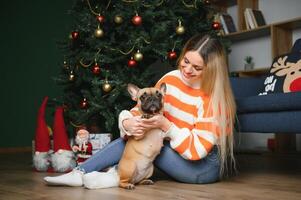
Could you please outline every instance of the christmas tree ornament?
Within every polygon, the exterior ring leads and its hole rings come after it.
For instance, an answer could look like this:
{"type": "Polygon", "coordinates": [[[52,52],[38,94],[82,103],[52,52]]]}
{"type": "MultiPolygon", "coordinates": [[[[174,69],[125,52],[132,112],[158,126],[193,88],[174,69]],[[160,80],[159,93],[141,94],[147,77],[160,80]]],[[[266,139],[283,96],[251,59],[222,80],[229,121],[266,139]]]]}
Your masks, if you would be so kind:
{"type": "Polygon", "coordinates": [[[137,62],[132,56],[131,58],[128,62],[128,67],[136,67],[137,66],[137,62]]]}
{"type": "Polygon", "coordinates": [[[183,25],[182,27],[182,24],[180,20],[178,22],[178,26],[176,28],[176,33],[179,35],[181,35],[185,33],[185,29],[183,25]]]}
{"type": "Polygon", "coordinates": [[[169,52],[168,53],[168,58],[171,60],[173,60],[177,58],[177,55],[175,51],[173,50],[169,52]]]}
{"type": "Polygon", "coordinates": [[[78,39],[79,35],[79,32],[77,31],[72,31],[71,34],[72,39],[74,40],[78,39]]]}
{"type": "Polygon", "coordinates": [[[111,83],[110,85],[109,82],[106,80],[102,87],[103,91],[106,92],[110,92],[112,89],[111,83]]]}
{"type": "Polygon", "coordinates": [[[212,28],[215,30],[219,30],[221,28],[221,24],[218,22],[216,21],[212,23],[212,28]]]}
{"type": "Polygon", "coordinates": [[[99,67],[98,63],[94,63],[96,64],[92,66],[92,73],[95,75],[99,75],[101,70],[100,69],[100,65],[99,67]]]}
{"type": "Polygon", "coordinates": [[[105,19],[105,17],[104,16],[99,14],[99,15],[96,16],[97,21],[100,23],[104,23],[105,19]]]}
{"type": "Polygon", "coordinates": [[[132,23],[137,26],[140,26],[142,23],[142,17],[137,14],[132,18],[132,23]]]}
{"type": "Polygon", "coordinates": [[[69,76],[69,81],[74,81],[75,80],[75,76],[72,70],[71,69],[69,76]]]}
{"type": "Polygon", "coordinates": [[[211,1],[210,3],[210,0],[204,0],[204,4],[209,5],[210,5],[211,1]]]}
{"type": "Polygon", "coordinates": [[[80,103],[80,108],[85,109],[88,107],[88,102],[86,98],[84,98],[80,103]]]}
{"type": "Polygon", "coordinates": [[[122,16],[118,15],[117,14],[114,18],[114,22],[117,24],[121,24],[123,21],[123,20],[122,16]]]}
{"type": "Polygon", "coordinates": [[[66,69],[68,69],[68,64],[66,60],[64,60],[63,63],[63,67],[66,69]]]}
{"type": "Polygon", "coordinates": [[[96,38],[100,38],[104,36],[104,31],[98,26],[94,33],[94,34],[96,38]]]}
{"type": "Polygon", "coordinates": [[[138,62],[142,60],[143,59],[143,55],[138,49],[137,51],[134,55],[134,60],[136,60],[138,62]]]}

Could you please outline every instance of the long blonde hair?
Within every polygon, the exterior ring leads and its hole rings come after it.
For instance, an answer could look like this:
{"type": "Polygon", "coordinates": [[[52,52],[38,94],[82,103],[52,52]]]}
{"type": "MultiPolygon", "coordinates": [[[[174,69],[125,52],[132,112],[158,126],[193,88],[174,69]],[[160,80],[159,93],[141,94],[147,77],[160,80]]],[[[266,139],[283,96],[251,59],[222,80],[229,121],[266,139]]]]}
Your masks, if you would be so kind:
{"type": "Polygon", "coordinates": [[[197,51],[204,61],[204,67],[201,80],[201,90],[210,97],[209,107],[208,111],[211,112],[204,115],[212,115],[217,121],[218,129],[218,149],[221,166],[220,169],[220,175],[223,176],[228,169],[235,169],[235,162],[233,150],[234,140],[233,134],[234,130],[234,125],[236,110],[236,105],[230,83],[228,72],[228,68],[226,60],[224,48],[218,39],[208,35],[196,35],[189,40],[185,45],[178,60],[178,66],[187,51],[197,51]]]}

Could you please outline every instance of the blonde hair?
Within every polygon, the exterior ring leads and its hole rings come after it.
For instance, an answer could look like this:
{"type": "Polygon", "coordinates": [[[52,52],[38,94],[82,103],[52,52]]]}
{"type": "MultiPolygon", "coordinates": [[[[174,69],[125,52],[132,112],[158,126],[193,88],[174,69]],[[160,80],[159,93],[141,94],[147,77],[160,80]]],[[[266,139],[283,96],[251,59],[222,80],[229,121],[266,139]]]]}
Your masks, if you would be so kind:
{"type": "Polygon", "coordinates": [[[218,149],[221,166],[220,169],[220,176],[224,175],[229,169],[235,169],[235,162],[233,150],[234,143],[233,139],[234,125],[236,110],[236,106],[229,79],[228,70],[224,49],[222,45],[217,38],[214,38],[208,35],[201,36],[200,34],[191,38],[185,45],[178,60],[178,67],[180,67],[179,63],[180,63],[187,51],[196,51],[203,58],[204,64],[201,81],[201,90],[210,97],[208,113],[204,114],[208,116],[212,115],[217,121],[219,135],[218,136],[218,149]],[[229,167],[228,158],[230,159],[230,165],[229,167]]]}

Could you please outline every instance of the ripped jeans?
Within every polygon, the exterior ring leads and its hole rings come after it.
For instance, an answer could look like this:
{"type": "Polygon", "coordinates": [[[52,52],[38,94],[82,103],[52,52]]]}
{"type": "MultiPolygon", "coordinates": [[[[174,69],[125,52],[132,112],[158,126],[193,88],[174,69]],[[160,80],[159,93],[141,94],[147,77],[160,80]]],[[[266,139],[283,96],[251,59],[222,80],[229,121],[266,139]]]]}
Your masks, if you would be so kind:
{"type": "MultiPolygon", "coordinates": [[[[168,175],[177,181],[186,183],[203,184],[216,182],[219,180],[220,160],[219,162],[217,147],[215,146],[211,152],[204,158],[200,160],[196,161],[185,160],[176,152],[171,148],[168,141],[165,141],[160,153],[157,157],[154,162],[155,166],[168,175]]],[[[107,145],[79,166],[76,168],[86,173],[94,171],[99,171],[108,167],[114,165],[118,163],[122,155],[125,146],[125,142],[122,138],[118,138],[112,142],[107,145]]]]}

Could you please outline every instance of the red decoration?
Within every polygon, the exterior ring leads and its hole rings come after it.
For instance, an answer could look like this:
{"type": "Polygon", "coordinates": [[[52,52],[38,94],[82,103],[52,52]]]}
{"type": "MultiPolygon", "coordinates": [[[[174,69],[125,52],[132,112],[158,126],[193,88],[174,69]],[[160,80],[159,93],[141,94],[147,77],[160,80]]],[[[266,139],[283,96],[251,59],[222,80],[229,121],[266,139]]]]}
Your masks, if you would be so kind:
{"type": "Polygon", "coordinates": [[[215,30],[219,30],[221,28],[221,24],[218,22],[213,22],[212,24],[212,28],[215,30]]]}
{"type": "Polygon", "coordinates": [[[172,50],[171,52],[168,52],[168,57],[171,61],[172,60],[177,58],[177,56],[176,52],[172,50]]]}
{"type": "Polygon", "coordinates": [[[77,39],[79,36],[79,32],[78,31],[74,31],[71,33],[72,39],[76,40],[74,39],[77,39]]]}
{"type": "Polygon", "coordinates": [[[140,26],[142,23],[142,17],[137,14],[132,18],[132,23],[137,26],[140,26]]]}
{"type": "Polygon", "coordinates": [[[105,17],[103,15],[100,15],[96,16],[96,18],[99,22],[100,23],[104,23],[105,17]]]}
{"type": "Polygon", "coordinates": [[[136,67],[137,65],[137,61],[132,58],[128,61],[128,67],[136,67]]]}
{"type": "Polygon", "coordinates": [[[88,102],[86,98],[84,98],[80,103],[80,108],[85,109],[88,107],[88,102]]]}
{"type": "Polygon", "coordinates": [[[101,72],[100,67],[96,62],[95,64],[92,68],[92,73],[96,75],[100,74],[100,70],[101,72]]]}

